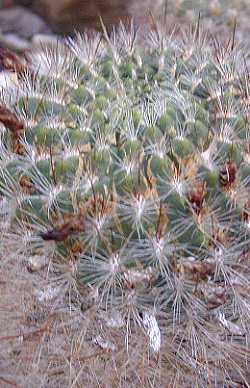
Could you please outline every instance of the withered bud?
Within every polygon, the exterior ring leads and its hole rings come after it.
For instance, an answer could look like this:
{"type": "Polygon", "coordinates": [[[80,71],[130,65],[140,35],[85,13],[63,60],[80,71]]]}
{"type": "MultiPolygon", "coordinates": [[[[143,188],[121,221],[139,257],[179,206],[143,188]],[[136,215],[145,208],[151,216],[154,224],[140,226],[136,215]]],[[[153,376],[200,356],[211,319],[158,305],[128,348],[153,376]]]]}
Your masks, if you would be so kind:
{"type": "Polygon", "coordinates": [[[41,233],[40,235],[44,241],[55,241],[60,242],[65,240],[72,235],[75,234],[85,231],[85,227],[83,218],[78,216],[79,215],[69,215],[65,220],[65,222],[61,225],[52,229],[51,229],[44,233],[41,233]]]}
{"type": "Polygon", "coordinates": [[[243,222],[248,223],[250,220],[250,199],[245,205],[242,213],[242,217],[241,217],[243,222]]]}
{"type": "Polygon", "coordinates": [[[223,167],[220,171],[219,176],[220,183],[223,188],[223,189],[227,191],[231,189],[234,184],[236,180],[236,176],[237,170],[235,163],[231,162],[232,161],[227,161],[223,167]]]}
{"type": "Polygon", "coordinates": [[[192,260],[185,260],[183,261],[177,265],[177,272],[183,275],[193,278],[191,279],[197,282],[207,279],[209,276],[213,276],[215,272],[216,264],[208,261],[192,260]]]}
{"type": "Polygon", "coordinates": [[[199,181],[195,183],[193,188],[187,195],[188,200],[193,211],[198,215],[200,214],[203,208],[204,204],[205,197],[207,192],[206,187],[206,183],[201,181],[199,181]]]}
{"type": "Polygon", "coordinates": [[[24,72],[26,68],[26,67],[19,57],[14,53],[6,48],[0,47],[0,66],[2,69],[17,73],[18,74],[20,74],[24,72]]]}
{"type": "Polygon", "coordinates": [[[0,122],[5,125],[6,128],[10,130],[10,132],[16,135],[21,133],[23,131],[24,127],[24,123],[19,119],[18,119],[16,115],[7,108],[4,106],[0,105],[0,122]]]}
{"type": "Polygon", "coordinates": [[[22,175],[19,179],[19,184],[22,190],[25,194],[33,194],[35,192],[35,188],[31,181],[29,177],[22,175]]]}
{"type": "Polygon", "coordinates": [[[207,304],[208,309],[214,309],[227,302],[227,292],[226,288],[220,285],[214,284],[210,284],[206,283],[202,285],[201,291],[205,300],[207,304]]]}

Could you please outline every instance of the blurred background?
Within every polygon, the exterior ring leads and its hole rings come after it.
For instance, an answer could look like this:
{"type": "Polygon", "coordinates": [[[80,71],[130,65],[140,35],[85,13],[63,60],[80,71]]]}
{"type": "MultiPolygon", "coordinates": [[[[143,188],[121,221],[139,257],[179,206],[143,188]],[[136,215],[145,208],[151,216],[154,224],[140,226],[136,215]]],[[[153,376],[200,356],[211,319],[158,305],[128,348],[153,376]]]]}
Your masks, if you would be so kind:
{"type": "Polygon", "coordinates": [[[100,14],[106,26],[110,27],[122,20],[132,17],[140,23],[144,23],[150,12],[157,17],[163,13],[163,8],[167,7],[168,20],[170,25],[176,24],[186,24],[197,19],[199,12],[203,20],[203,25],[212,32],[227,35],[228,31],[234,28],[235,20],[237,24],[237,36],[242,39],[250,35],[249,19],[250,11],[250,0],[125,0],[81,0],[0,0],[0,44],[17,51],[22,51],[30,48],[40,42],[44,43],[56,41],[58,35],[73,35],[76,30],[81,31],[87,28],[100,28],[100,14]]]}

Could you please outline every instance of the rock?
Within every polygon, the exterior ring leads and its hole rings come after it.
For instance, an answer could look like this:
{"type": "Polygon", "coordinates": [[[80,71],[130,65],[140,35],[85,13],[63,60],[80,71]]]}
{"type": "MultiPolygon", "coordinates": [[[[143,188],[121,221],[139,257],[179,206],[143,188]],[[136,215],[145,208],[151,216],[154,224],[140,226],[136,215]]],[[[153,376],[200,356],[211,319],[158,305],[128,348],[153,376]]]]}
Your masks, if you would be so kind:
{"type": "Polygon", "coordinates": [[[10,88],[17,82],[16,75],[9,71],[0,71],[0,89],[10,88]]]}
{"type": "Polygon", "coordinates": [[[36,255],[29,258],[28,257],[27,264],[27,268],[29,272],[37,272],[44,268],[46,266],[47,262],[46,258],[44,257],[38,256],[40,255],[36,255]]]}
{"type": "Polygon", "coordinates": [[[123,20],[129,17],[143,17],[147,14],[149,9],[153,10],[163,1],[159,0],[155,0],[153,3],[151,0],[127,0],[125,3],[124,0],[61,0],[54,1],[48,0],[37,0],[37,8],[48,20],[51,24],[53,28],[59,32],[70,33],[76,30],[82,31],[84,28],[89,27],[91,28],[100,27],[100,14],[107,27],[117,23],[122,19],[123,20]]]}
{"type": "Polygon", "coordinates": [[[31,41],[32,45],[32,47],[39,48],[46,46],[52,47],[57,45],[58,43],[58,38],[56,35],[48,34],[37,34],[35,35],[34,35],[31,41]]]}
{"type": "Polygon", "coordinates": [[[23,7],[15,6],[17,7],[13,7],[0,10],[0,29],[3,34],[11,33],[16,34],[21,38],[26,39],[30,39],[34,34],[41,33],[46,33],[50,32],[49,28],[43,20],[37,15],[31,12],[23,7]]]}
{"type": "Polygon", "coordinates": [[[13,50],[16,51],[23,51],[30,48],[30,42],[25,39],[21,38],[17,35],[12,33],[8,33],[10,34],[0,35],[0,41],[3,46],[13,50]]]}

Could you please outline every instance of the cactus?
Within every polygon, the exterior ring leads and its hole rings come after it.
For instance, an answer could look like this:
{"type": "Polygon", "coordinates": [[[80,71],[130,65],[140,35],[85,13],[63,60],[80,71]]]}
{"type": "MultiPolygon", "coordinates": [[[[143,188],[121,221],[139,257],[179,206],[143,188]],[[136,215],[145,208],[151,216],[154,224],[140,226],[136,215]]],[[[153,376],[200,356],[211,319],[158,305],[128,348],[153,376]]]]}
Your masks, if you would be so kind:
{"type": "MultiPolygon", "coordinates": [[[[144,357],[141,340],[146,341],[149,363],[144,373],[143,386],[166,386],[166,375],[171,386],[227,386],[234,383],[247,381],[248,346],[250,307],[249,291],[250,205],[250,150],[248,76],[245,66],[246,52],[232,41],[226,44],[211,41],[198,24],[178,39],[167,35],[162,25],[156,23],[141,44],[139,33],[132,22],[129,26],[122,25],[112,34],[88,33],[58,43],[57,47],[30,53],[26,66],[14,67],[19,82],[1,92],[0,187],[1,247],[17,260],[23,259],[29,267],[37,263],[47,266],[50,292],[58,293],[70,311],[82,311],[83,316],[96,309],[87,333],[96,345],[112,353],[119,364],[115,338],[122,338],[131,361],[115,386],[137,386],[142,382],[135,369],[144,357]],[[116,337],[104,340],[103,335],[113,331],[116,327],[116,337]],[[104,315],[106,324],[98,323],[104,315]]],[[[39,294],[40,301],[48,300],[51,296],[39,294]]]]}

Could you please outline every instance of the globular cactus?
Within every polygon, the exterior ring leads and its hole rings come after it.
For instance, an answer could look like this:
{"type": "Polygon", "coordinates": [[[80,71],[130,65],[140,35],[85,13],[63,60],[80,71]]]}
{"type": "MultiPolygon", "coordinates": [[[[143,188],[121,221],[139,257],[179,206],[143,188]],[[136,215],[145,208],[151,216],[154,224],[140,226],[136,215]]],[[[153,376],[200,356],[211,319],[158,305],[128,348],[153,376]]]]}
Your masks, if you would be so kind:
{"type": "MultiPolygon", "coordinates": [[[[177,39],[167,34],[160,24],[154,23],[153,28],[142,36],[132,24],[128,27],[123,25],[112,34],[89,33],[58,43],[57,47],[31,53],[25,69],[20,65],[16,84],[2,91],[0,112],[1,130],[0,178],[2,246],[12,258],[22,259],[30,265],[36,261],[48,266],[48,272],[70,309],[80,303],[84,315],[94,306],[97,316],[108,314],[119,333],[118,337],[124,338],[128,353],[133,359],[133,345],[129,342],[134,333],[143,333],[145,342],[149,345],[149,358],[155,361],[144,373],[143,386],[229,386],[247,381],[247,367],[249,359],[250,296],[250,143],[249,120],[249,77],[246,65],[247,51],[236,46],[233,38],[224,44],[205,35],[197,25],[177,39]],[[154,370],[161,368],[157,379],[154,370]]],[[[132,365],[115,386],[139,386],[141,381],[132,365]]],[[[116,354],[115,346],[104,343],[101,334],[96,333],[94,342],[116,354]]],[[[105,331],[97,319],[95,330],[105,331]]],[[[137,349],[135,358],[142,360],[143,354],[137,349]]]]}

